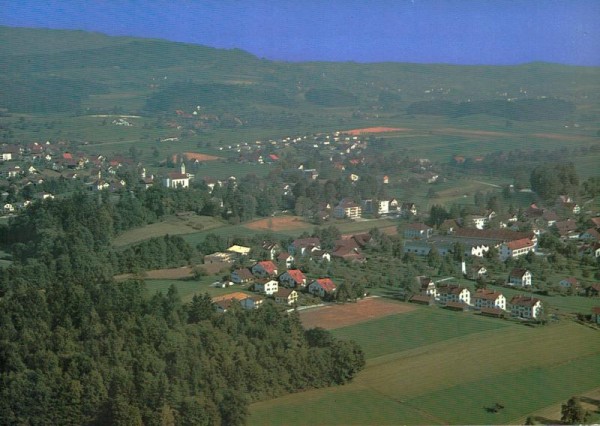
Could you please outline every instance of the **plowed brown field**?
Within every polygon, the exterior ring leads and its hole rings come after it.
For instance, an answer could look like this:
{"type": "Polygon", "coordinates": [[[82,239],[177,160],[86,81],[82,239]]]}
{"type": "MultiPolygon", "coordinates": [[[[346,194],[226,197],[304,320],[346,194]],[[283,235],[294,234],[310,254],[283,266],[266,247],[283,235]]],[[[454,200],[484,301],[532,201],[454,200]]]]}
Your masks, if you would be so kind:
{"type": "Polygon", "coordinates": [[[309,328],[320,327],[326,329],[332,329],[339,328],[367,321],[385,316],[413,311],[416,308],[410,305],[398,303],[379,298],[367,298],[354,303],[349,303],[338,305],[332,305],[300,311],[300,318],[305,328],[309,328]]]}

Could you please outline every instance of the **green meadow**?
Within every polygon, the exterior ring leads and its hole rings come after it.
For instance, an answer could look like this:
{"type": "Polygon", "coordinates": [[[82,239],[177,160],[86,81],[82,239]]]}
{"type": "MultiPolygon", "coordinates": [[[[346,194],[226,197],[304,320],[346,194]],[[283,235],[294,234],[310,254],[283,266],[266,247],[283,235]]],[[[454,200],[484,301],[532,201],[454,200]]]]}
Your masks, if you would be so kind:
{"type": "Polygon", "coordinates": [[[568,321],[541,327],[526,327],[512,322],[445,311],[435,308],[420,308],[415,311],[335,330],[336,337],[352,337],[363,346],[367,355],[367,367],[348,385],[326,389],[307,391],[253,404],[249,424],[283,424],[296,425],[343,424],[371,425],[400,424],[510,424],[544,407],[566,401],[569,397],[595,388],[600,382],[600,337],[597,330],[568,321]],[[506,407],[495,413],[485,410],[496,403],[506,407]]]}

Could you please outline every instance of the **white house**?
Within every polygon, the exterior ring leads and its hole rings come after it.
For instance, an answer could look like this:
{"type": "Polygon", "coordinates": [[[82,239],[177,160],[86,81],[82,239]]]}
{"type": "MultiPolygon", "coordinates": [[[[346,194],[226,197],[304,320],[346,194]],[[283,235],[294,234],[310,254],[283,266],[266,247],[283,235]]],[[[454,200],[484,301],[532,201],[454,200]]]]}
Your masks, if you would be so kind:
{"type": "Polygon", "coordinates": [[[278,281],[271,279],[263,279],[255,282],[254,287],[254,291],[264,294],[268,295],[272,295],[278,291],[278,281]]]}
{"type": "Polygon", "coordinates": [[[436,286],[434,282],[430,278],[422,276],[415,277],[419,283],[420,289],[420,294],[432,297],[437,300],[438,294],[436,286]]]}
{"type": "Polygon", "coordinates": [[[510,258],[516,258],[520,256],[525,255],[530,252],[535,252],[535,243],[531,239],[527,238],[516,240],[504,243],[500,246],[499,252],[499,256],[502,262],[510,258]]]}
{"type": "Polygon", "coordinates": [[[532,276],[531,272],[525,269],[519,268],[515,268],[509,273],[508,280],[508,284],[516,286],[525,287],[530,287],[532,284],[532,276]]]}
{"type": "Polygon", "coordinates": [[[333,216],[336,218],[340,218],[356,219],[361,217],[362,213],[362,209],[360,205],[356,204],[353,200],[349,199],[344,199],[333,209],[333,216]]]}
{"type": "Polygon", "coordinates": [[[295,290],[291,289],[284,288],[280,288],[274,295],[275,299],[275,302],[279,304],[292,305],[296,302],[298,298],[298,294],[295,290]]]}
{"type": "Polygon", "coordinates": [[[470,306],[471,302],[471,292],[465,287],[454,284],[439,284],[437,290],[438,297],[436,299],[440,304],[445,305],[449,302],[460,302],[470,306]]]}
{"type": "Polygon", "coordinates": [[[502,293],[492,290],[482,289],[478,289],[475,293],[473,297],[473,304],[477,309],[488,308],[496,308],[506,310],[506,304],[507,302],[505,297],[502,293]]]}
{"type": "Polygon", "coordinates": [[[518,295],[520,296],[515,296],[511,299],[509,304],[509,308],[511,312],[511,316],[519,318],[528,319],[535,319],[539,318],[543,311],[543,307],[540,299],[532,297],[518,295]]]}

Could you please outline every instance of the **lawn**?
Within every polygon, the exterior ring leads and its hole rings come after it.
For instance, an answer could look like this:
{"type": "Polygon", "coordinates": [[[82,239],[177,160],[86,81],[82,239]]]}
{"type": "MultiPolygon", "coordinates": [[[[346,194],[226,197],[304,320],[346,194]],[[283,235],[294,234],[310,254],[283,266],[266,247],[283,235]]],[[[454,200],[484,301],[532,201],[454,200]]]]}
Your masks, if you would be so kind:
{"type": "Polygon", "coordinates": [[[251,405],[249,424],[487,424],[510,423],[548,405],[563,402],[571,396],[595,388],[600,381],[600,341],[598,331],[569,321],[543,327],[532,328],[490,319],[503,325],[494,327],[467,325],[482,320],[471,315],[454,321],[449,316],[461,314],[443,311],[433,322],[443,322],[443,317],[456,324],[448,327],[447,335],[421,326],[419,311],[436,316],[435,310],[423,308],[415,312],[373,321],[371,331],[380,327],[389,331],[386,336],[368,339],[366,323],[335,331],[338,337],[355,329],[354,338],[365,343],[368,359],[367,367],[349,385],[305,392],[251,405]],[[496,402],[502,403],[506,408],[497,413],[489,413],[484,409],[496,402]],[[413,331],[402,328],[402,322],[412,323],[413,331]],[[392,334],[394,326],[392,318],[400,330],[392,334]],[[386,346],[382,351],[376,348],[377,344],[386,346]],[[310,410],[300,408],[309,406],[310,410]]]}

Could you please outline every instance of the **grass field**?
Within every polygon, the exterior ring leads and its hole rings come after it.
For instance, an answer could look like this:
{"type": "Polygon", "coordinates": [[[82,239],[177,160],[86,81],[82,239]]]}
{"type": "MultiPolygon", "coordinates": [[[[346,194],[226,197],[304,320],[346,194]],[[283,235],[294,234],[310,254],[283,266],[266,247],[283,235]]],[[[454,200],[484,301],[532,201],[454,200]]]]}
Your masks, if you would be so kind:
{"type": "Polygon", "coordinates": [[[368,359],[367,366],[350,385],[300,393],[253,404],[249,424],[378,424],[500,424],[513,423],[533,412],[553,404],[563,402],[571,396],[595,388],[600,381],[600,340],[598,331],[569,321],[542,327],[525,327],[514,323],[428,308],[422,308],[412,312],[336,330],[335,336],[353,338],[364,346],[368,359]],[[496,414],[484,410],[497,401],[506,407],[496,414]]]}
{"type": "Polygon", "coordinates": [[[218,277],[213,276],[211,277],[204,277],[199,280],[170,280],[166,279],[162,280],[145,280],[145,283],[148,294],[151,295],[158,291],[159,292],[166,293],[170,286],[173,285],[177,288],[182,303],[186,303],[190,302],[195,294],[201,295],[202,294],[207,293],[212,297],[218,296],[242,290],[242,287],[235,285],[224,289],[212,287],[211,283],[217,281],[218,277]]]}

